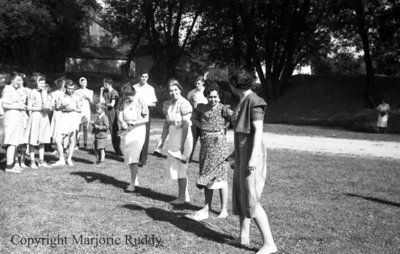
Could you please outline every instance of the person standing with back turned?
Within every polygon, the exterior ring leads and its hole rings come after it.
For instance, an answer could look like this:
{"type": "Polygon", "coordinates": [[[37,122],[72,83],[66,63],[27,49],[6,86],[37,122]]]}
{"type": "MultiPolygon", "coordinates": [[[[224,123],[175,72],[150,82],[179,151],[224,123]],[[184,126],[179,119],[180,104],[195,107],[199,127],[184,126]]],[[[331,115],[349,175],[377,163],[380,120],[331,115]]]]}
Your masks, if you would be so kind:
{"type": "Polygon", "coordinates": [[[266,181],[267,165],[267,151],[263,141],[263,122],[267,103],[250,89],[254,79],[248,72],[240,80],[234,76],[230,79],[230,87],[233,93],[240,98],[240,102],[232,114],[231,119],[234,128],[234,171],[232,193],[232,202],[233,208],[232,213],[239,216],[240,222],[240,237],[229,242],[233,245],[250,246],[250,225],[253,218],[263,238],[263,245],[257,254],[268,254],[277,252],[277,248],[274,242],[266,213],[261,204],[261,196],[266,181]]]}

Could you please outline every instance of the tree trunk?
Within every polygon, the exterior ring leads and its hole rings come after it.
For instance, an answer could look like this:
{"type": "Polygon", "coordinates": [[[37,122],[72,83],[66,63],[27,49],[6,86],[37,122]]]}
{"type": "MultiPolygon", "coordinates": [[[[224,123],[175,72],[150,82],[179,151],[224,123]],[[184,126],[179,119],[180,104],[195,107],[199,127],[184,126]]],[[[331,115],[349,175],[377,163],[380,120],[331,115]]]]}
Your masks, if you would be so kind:
{"type": "Polygon", "coordinates": [[[361,38],[363,47],[364,55],[364,59],[366,67],[366,81],[365,98],[366,106],[369,108],[375,108],[376,104],[374,98],[376,94],[374,82],[374,71],[372,63],[372,59],[370,54],[370,50],[368,36],[368,30],[366,25],[365,18],[364,5],[362,0],[357,0],[355,6],[358,24],[358,31],[361,38]]]}
{"type": "MultiPolygon", "coordinates": [[[[127,57],[127,61],[122,67],[123,75],[126,75],[124,76],[129,77],[129,73],[130,65],[135,55],[136,50],[139,45],[144,32],[143,28],[142,30],[140,30],[133,44],[132,45],[127,57]]],[[[135,74],[136,76],[136,73],[135,74]]]]}

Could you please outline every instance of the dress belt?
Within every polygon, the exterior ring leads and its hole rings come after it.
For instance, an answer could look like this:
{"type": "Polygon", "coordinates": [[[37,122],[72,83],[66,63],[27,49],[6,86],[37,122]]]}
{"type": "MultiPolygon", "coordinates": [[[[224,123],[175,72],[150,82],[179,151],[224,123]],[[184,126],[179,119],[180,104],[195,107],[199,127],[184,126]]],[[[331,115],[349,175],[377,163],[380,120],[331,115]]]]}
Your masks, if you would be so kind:
{"type": "Polygon", "coordinates": [[[202,132],[204,136],[215,135],[223,134],[223,131],[213,132],[208,132],[202,131],[202,132]]]}

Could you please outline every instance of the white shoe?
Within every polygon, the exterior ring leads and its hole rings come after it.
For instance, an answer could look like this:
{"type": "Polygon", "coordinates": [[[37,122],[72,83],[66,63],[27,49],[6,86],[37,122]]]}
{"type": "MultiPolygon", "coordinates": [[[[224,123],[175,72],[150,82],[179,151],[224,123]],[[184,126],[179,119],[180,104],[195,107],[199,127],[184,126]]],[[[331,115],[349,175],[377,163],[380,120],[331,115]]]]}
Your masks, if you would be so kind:
{"type": "Polygon", "coordinates": [[[54,166],[65,166],[66,165],[65,160],[59,160],[53,164],[51,165],[54,166]]]}
{"type": "Polygon", "coordinates": [[[187,162],[188,158],[187,156],[183,155],[180,151],[174,152],[170,150],[166,151],[174,158],[178,159],[185,163],[187,162]]]}
{"type": "Polygon", "coordinates": [[[44,163],[39,163],[38,165],[39,167],[50,168],[51,166],[52,165],[45,163],[47,162],[42,162],[44,163]]]}
{"type": "Polygon", "coordinates": [[[38,168],[36,164],[36,162],[31,162],[30,167],[33,169],[37,169],[38,168]]]}
{"type": "Polygon", "coordinates": [[[67,160],[67,164],[70,166],[74,166],[73,162],[71,161],[73,160],[67,160]]]}
{"type": "Polygon", "coordinates": [[[6,167],[5,172],[10,173],[17,173],[18,174],[22,172],[22,171],[17,169],[14,167],[10,169],[7,169],[6,167]]]}
{"type": "Polygon", "coordinates": [[[185,215],[185,217],[192,220],[199,221],[204,220],[209,218],[209,212],[202,209],[198,211],[193,214],[189,214],[185,215]]]}
{"type": "Polygon", "coordinates": [[[24,169],[28,167],[25,163],[21,163],[20,166],[20,167],[24,169]]]}

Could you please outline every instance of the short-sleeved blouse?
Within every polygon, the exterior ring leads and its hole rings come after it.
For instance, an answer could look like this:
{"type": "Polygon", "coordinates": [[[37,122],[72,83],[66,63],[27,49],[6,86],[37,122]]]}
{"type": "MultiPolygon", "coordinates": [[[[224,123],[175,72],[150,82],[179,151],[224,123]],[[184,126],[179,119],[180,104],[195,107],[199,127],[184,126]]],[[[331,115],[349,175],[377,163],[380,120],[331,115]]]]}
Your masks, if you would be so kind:
{"type": "Polygon", "coordinates": [[[45,91],[42,92],[36,89],[33,89],[29,94],[28,98],[28,102],[32,107],[39,108],[45,107],[48,108],[50,107],[50,101],[48,97],[47,92],[45,91]]]}
{"type": "Polygon", "coordinates": [[[82,105],[81,102],[81,98],[75,94],[70,95],[66,94],[64,94],[64,95],[61,99],[60,104],[69,108],[74,109],[81,109],[82,105]]]}
{"type": "Polygon", "coordinates": [[[231,121],[234,127],[234,131],[237,132],[249,134],[253,132],[253,128],[251,122],[258,120],[264,120],[264,116],[266,107],[266,103],[263,99],[258,97],[255,93],[251,93],[244,97],[234,111],[231,117],[231,121]]]}
{"type": "Polygon", "coordinates": [[[4,103],[8,103],[12,104],[17,103],[21,105],[21,106],[26,104],[27,94],[27,90],[23,87],[16,89],[11,85],[6,85],[3,90],[2,97],[2,102],[4,103]]]}
{"type": "Polygon", "coordinates": [[[123,111],[123,117],[124,121],[134,121],[139,120],[145,118],[148,114],[148,108],[139,96],[132,96],[125,101],[122,109],[123,111]]]}
{"type": "Polygon", "coordinates": [[[177,127],[177,128],[181,127],[182,123],[182,117],[188,114],[192,113],[192,107],[189,101],[185,99],[185,98],[181,96],[173,104],[172,100],[165,101],[163,105],[163,111],[166,116],[166,120],[168,123],[173,125],[177,127]]]}
{"type": "Polygon", "coordinates": [[[200,122],[201,122],[201,127],[202,131],[209,132],[217,132],[222,131],[225,127],[225,123],[229,120],[229,116],[232,112],[233,111],[227,109],[227,106],[224,105],[220,103],[217,104],[214,109],[209,106],[209,104],[199,104],[194,112],[193,116],[193,120],[194,119],[200,122]],[[226,118],[223,115],[223,111],[225,110],[227,114],[226,118]]]}
{"type": "Polygon", "coordinates": [[[51,102],[53,107],[55,107],[59,104],[60,104],[65,94],[65,92],[61,90],[58,90],[54,91],[50,94],[51,98],[51,102]]]}

